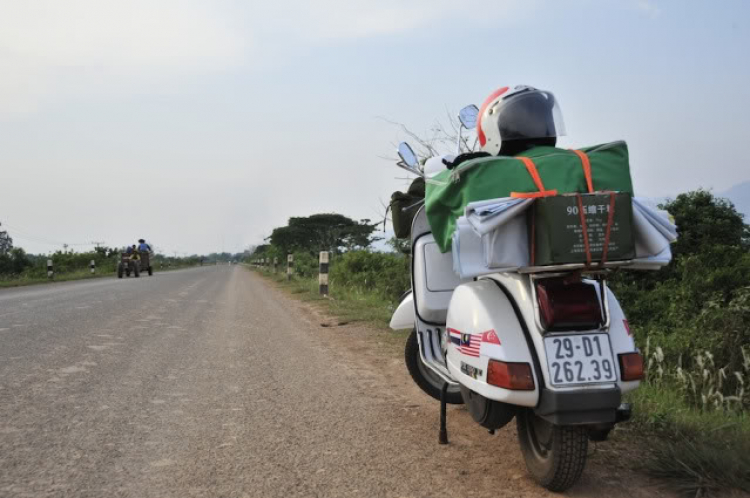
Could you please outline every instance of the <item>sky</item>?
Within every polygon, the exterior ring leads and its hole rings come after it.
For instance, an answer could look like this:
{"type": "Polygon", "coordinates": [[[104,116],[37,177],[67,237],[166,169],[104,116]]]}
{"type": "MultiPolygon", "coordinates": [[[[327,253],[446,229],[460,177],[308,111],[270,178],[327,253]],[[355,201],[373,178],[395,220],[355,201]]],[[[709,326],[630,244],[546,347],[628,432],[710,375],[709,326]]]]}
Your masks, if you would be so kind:
{"type": "Polygon", "coordinates": [[[744,147],[750,132],[750,1],[649,0],[278,0],[274,2],[227,0],[45,0],[0,0],[0,222],[18,245],[35,254],[69,248],[84,251],[95,241],[119,247],[143,237],[167,254],[237,252],[260,242],[290,217],[333,211],[357,219],[380,220],[392,191],[405,188],[404,175],[393,164],[395,145],[407,137],[393,121],[426,136],[433,125],[467,104],[479,104],[498,86],[526,84],[553,91],[560,102],[568,135],[558,142],[564,147],[578,147],[618,140],[628,141],[636,196],[664,197],[701,187],[721,192],[750,179],[744,147]]]}

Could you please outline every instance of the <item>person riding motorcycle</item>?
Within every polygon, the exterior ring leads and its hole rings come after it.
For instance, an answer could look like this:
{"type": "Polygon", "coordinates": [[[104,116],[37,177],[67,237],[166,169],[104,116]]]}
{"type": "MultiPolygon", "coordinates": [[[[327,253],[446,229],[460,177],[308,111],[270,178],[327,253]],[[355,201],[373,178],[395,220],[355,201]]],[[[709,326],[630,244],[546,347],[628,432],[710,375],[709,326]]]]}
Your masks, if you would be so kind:
{"type": "Polygon", "coordinates": [[[141,252],[151,252],[151,246],[142,238],[137,241],[139,242],[138,249],[141,252]]]}

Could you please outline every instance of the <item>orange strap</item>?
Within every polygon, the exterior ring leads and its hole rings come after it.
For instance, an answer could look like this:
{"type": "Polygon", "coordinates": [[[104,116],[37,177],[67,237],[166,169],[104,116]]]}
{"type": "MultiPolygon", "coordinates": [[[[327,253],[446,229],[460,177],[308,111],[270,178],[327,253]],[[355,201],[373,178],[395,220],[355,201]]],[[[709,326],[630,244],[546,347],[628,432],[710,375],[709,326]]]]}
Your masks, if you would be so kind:
{"type": "Polygon", "coordinates": [[[531,233],[530,242],[530,265],[535,266],[536,239],[535,234],[535,226],[536,210],[531,208],[532,215],[531,213],[531,225],[530,229],[531,233]]]}
{"type": "Polygon", "coordinates": [[[543,183],[536,167],[532,159],[527,157],[517,156],[524,164],[539,192],[529,193],[511,192],[511,197],[516,198],[534,198],[552,196],[557,195],[557,190],[545,190],[543,183]]]}
{"type": "MultiPolygon", "coordinates": [[[[603,266],[607,262],[608,252],[612,228],[614,223],[615,201],[615,192],[609,192],[610,197],[608,217],[601,259],[598,265],[603,266]]],[[[591,267],[592,261],[592,257],[588,232],[588,228],[581,194],[576,194],[583,236],[584,248],[586,256],[586,267],[591,267]]]]}
{"type": "Polygon", "coordinates": [[[601,265],[603,266],[607,261],[608,249],[610,241],[611,231],[613,224],[614,220],[615,202],[615,193],[610,191],[610,200],[607,226],[606,228],[604,245],[602,254],[601,265]]]}
{"type": "Polygon", "coordinates": [[[569,149],[573,152],[581,159],[583,169],[586,180],[588,191],[589,193],[593,193],[594,191],[590,161],[588,155],[582,151],[573,149],[569,149]]]}
{"type": "Polygon", "coordinates": [[[586,267],[591,267],[592,258],[588,234],[588,228],[581,194],[576,194],[579,211],[581,225],[583,237],[584,247],[586,258],[586,267]]]}

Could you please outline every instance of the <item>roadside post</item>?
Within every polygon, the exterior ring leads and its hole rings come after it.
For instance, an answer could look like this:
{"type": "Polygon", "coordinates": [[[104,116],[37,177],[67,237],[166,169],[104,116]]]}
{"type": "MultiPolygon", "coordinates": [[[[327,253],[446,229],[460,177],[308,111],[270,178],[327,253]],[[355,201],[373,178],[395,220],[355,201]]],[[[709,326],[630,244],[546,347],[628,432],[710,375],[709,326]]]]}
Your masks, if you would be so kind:
{"type": "Polygon", "coordinates": [[[287,261],[287,281],[291,281],[292,276],[293,272],[293,264],[294,258],[293,254],[288,254],[287,261]]]}
{"type": "Polygon", "coordinates": [[[273,273],[276,274],[278,273],[278,257],[274,257],[273,264],[273,273]]]}
{"type": "Polygon", "coordinates": [[[52,279],[54,275],[53,267],[53,263],[51,259],[48,259],[47,262],[47,275],[49,279],[52,279]]]}
{"type": "Polygon", "coordinates": [[[328,297],[329,287],[329,281],[328,277],[329,269],[329,252],[325,251],[321,251],[319,255],[319,291],[320,295],[328,297]]]}
{"type": "Polygon", "coordinates": [[[90,265],[90,270],[91,274],[95,274],[95,260],[91,260],[90,265]]]}

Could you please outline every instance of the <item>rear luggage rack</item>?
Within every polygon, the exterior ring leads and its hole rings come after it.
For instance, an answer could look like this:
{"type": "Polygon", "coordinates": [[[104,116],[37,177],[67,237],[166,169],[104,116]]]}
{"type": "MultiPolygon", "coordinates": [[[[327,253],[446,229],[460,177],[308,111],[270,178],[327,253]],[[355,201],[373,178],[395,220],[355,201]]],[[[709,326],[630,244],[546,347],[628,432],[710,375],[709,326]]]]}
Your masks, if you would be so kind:
{"type": "Polygon", "coordinates": [[[634,260],[624,260],[620,261],[609,261],[603,264],[593,263],[589,266],[584,263],[573,263],[556,265],[540,266],[533,266],[521,267],[516,271],[523,274],[545,273],[552,272],[559,272],[582,271],[586,273],[590,273],[612,268],[626,267],[633,264],[634,260]]]}

